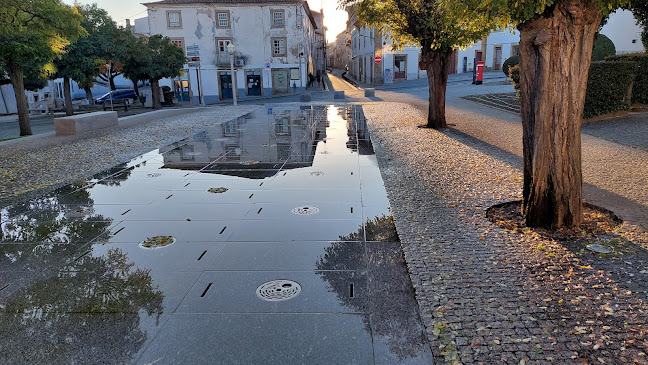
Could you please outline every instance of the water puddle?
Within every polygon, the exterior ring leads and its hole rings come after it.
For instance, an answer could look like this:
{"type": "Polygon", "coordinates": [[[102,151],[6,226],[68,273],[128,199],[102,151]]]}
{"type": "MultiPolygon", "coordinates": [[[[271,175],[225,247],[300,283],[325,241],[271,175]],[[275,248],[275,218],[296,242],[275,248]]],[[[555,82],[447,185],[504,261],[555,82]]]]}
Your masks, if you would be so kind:
{"type": "Polygon", "coordinates": [[[0,338],[12,352],[0,351],[0,363],[43,362],[90,362],[100,356],[106,363],[193,362],[206,358],[226,358],[238,363],[274,362],[339,363],[431,363],[431,355],[418,314],[364,116],[360,107],[272,107],[221,124],[30,201],[0,209],[0,338]],[[288,348],[283,354],[272,353],[271,348],[288,348]],[[281,300],[259,300],[259,287],[264,296],[281,300]]]}

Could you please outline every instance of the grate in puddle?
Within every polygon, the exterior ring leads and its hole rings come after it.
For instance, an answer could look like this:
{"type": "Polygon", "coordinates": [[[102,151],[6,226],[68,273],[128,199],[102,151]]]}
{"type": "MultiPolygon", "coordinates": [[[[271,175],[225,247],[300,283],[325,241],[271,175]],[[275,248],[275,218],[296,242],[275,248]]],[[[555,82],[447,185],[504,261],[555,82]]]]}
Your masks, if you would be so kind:
{"type": "Polygon", "coordinates": [[[153,249],[165,247],[175,243],[175,238],[171,236],[152,236],[154,237],[149,237],[145,240],[140,243],[141,247],[149,249],[153,249]]]}
{"type": "Polygon", "coordinates": [[[315,207],[310,207],[307,206],[303,207],[297,207],[293,209],[292,208],[292,213],[298,215],[311,215],[316,214],[320,211],[319,208],[315,207]]]}
{"type": "Polygon", "coordinates": [[[325,173],[322,171],[315,171],[308,174],[311,176],[323,176],[325,173]]]}
{"type": "Polygon", "coordinates": [[[208,189],[208,192],[216,194],[224,193],[228,191],[228,189],[223,187],[218,187],[220,188],[212,188],[208,189]]]}
{"type": "Polygon", "coordinates": [[[163,176],[163,174],[161,173],[149,173],[144,176],[147,178],[155,178],[163,176]]]}
{"type": "Polygon", "coordinates": [[[296,282],[288,280],[272,280],[274,281],[267,282],[259,286],[256,291],[258,297],[263,300],[270,301],[282,301],[291,299],[297,296],[301,293],[301,286],[296,282]]]}

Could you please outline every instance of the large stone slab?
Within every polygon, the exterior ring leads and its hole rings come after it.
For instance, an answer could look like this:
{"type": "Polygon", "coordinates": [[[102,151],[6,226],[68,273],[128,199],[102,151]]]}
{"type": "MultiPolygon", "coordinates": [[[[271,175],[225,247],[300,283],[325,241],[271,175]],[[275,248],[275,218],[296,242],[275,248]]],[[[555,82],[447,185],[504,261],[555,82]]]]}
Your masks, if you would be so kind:
{"type": "Polygon", "coordinates": [[[106,111],[104,112],[99,112],[56,118],[54,120],[56,135],[72,135],[92,130],[118,125],[118,117],[117,112],[111,111],[106,111]]]}

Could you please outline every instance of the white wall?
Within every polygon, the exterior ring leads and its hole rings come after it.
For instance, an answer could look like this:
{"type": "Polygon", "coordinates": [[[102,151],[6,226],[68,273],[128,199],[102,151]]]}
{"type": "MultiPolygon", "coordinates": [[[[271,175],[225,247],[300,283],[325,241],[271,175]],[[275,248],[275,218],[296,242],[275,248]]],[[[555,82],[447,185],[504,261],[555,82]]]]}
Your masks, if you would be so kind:
{"type": "Polygon", "coordinates": [[[610,38],[615,45],[617,54],[626,53],[631,53],[644,52],[644,48],[641,39],[641,27],[638,26],[631,12],[627,10],[619,10],[611,15],[606,25],[602,28],[601,33],[610,38]]]}

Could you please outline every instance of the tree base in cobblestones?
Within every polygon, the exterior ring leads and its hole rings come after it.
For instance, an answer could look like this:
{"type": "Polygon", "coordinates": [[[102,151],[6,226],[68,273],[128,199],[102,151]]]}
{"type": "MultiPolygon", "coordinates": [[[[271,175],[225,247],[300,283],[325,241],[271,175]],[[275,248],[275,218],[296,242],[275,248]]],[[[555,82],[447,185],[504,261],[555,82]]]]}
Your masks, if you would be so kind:
{"type": "Polygon", "coordinates": [[[538,234],[543,237],[550,238],[560,241],[587,241],[614,231],[622,225],[622,220],[609,210],[589,204],[584,204],[584,219],[583,223],[576,227],[553,230],[541,228],[529,228],[526,224],[522,211],[522,201],[515,201],[497,205],[488,209],[487,214],[487,218],[501,228],[510,231],[522,233],[531,233],[538,234]]]}

